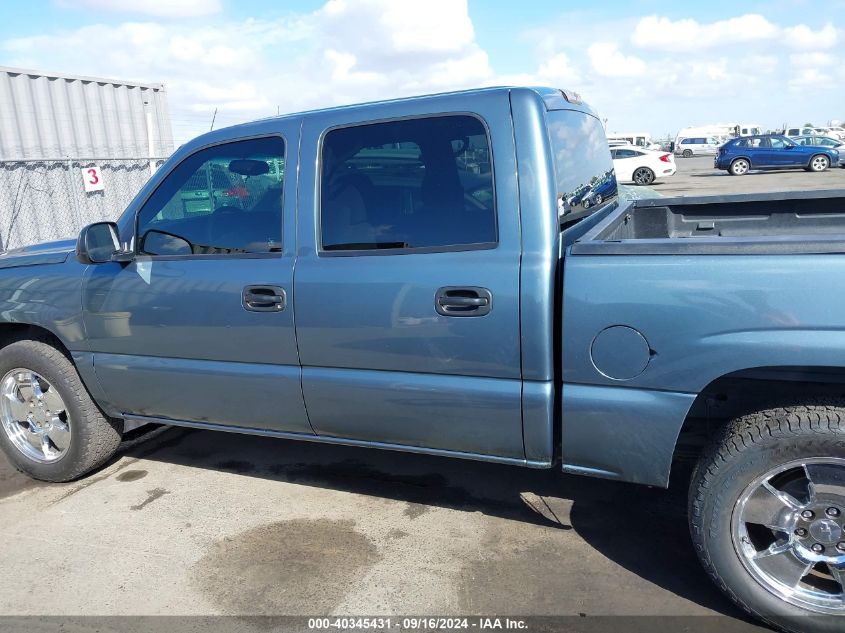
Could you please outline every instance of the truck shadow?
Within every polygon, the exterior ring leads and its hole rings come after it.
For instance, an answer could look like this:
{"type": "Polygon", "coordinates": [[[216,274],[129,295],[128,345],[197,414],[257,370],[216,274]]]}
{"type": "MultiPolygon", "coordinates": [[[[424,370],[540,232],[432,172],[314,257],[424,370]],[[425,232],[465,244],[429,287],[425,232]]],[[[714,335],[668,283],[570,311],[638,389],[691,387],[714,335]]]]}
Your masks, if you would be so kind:
{"type": "MultiPolygon", "coordinates": [[[[683,481],[667,490],[561,474],[558,470],[531,470],[518,467],[379,450],[283,440],[208,431],[171,428],[151,441],[131,447],[123,456],[227,472],[279,482],[287,482],[404,502],[409,520],[433,507],[472,512],[525,524],[525,533],[543,531],[544,544],[558,539],[580,539],[612,561],[655,585],[715,612],[748,621],[716,588],[704,574],[690,543],[685,514],[686,489],[683,481]]],[[[571,568],[585,564],[584,575],[590,573],[582,556],[561,563],[571,568]]]]}

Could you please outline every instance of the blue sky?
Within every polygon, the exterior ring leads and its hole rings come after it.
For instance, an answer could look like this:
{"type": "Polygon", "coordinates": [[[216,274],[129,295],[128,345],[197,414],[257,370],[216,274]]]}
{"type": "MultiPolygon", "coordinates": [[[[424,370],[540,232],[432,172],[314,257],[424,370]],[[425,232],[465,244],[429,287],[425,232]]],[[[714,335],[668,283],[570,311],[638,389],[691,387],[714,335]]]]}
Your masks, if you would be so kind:
{"type": "Polygon", "coordinates": [[[417,0],[299,0],[280,2],[253,0],[34,0],[0,5],[0,65],[166,83],[176,137],[180,141],[205,130],[216,108],[218,124],[229,124],[282,112],[335,104],[495,84],[546,84],[578,90],[606,119],[609,131],[647,131],[663,137],[684,126],[720,122],[750,122],[773,128],[784,123],[822,122],[845,118],[845,0],[710,1],[671,3],[648,0],[609,1],[417,0]]]}

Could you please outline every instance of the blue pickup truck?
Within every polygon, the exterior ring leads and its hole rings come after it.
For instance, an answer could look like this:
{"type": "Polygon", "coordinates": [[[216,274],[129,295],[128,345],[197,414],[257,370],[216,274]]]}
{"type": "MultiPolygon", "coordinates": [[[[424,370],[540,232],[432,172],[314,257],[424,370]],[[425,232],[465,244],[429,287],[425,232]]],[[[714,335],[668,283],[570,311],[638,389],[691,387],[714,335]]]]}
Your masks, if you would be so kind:
{"type": "Polygon", "coordinates": [[[554,89],[494,88],[292,114],[215,131],[182,146],[145,186],[117,222],[89,225],[76,240],[24,248],[0,256],[0,445],[15,467],[42,481],[70,481],[104,464],[116,451],[124,434],[146,424],[162,424],[452,456],[667,487],[674,465],[694,463],[689,487],[690,534],[708,575],[742,608],[787,631],[842,631],[845,594],[845,196],[836,192],[626,201],[619,199],[602,124],[577,94],[554,89]],[[186,206],[203,174],[222,171],[237,196],[205,196],[212,204],[186,206]],[[602,186],[601,200],[583,194],[602,186]]]}

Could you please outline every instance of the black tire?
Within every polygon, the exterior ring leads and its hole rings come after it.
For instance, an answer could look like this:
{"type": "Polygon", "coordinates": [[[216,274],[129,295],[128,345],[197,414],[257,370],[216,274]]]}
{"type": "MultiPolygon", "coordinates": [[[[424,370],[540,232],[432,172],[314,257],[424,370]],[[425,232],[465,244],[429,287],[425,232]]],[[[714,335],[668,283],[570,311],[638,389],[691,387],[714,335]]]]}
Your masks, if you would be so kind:
{"type": "Polygon", "coordinates": [[[830,167],[830,159],[825,154],[819,154],[812,156],[805,170],[812,172],[823,172],[830,167]]]}
{"type": "Polygon", "coordinates": [[[687,149],[682,152],[682,156],[685,158],[689,158],[693,156],[693,154],[692,150],[687,149]]]}
{"type": "Polygon", "coordinates": [[[13,444],[4,428],[0,424],[0,447],[15,468],[36,479],[53,482],[65,482],[75,479],[107,462],[115,453],[121,441],[123,424],[120,420],[111,419],[104,415],[90,397],[70,359],[61,351],[49,343],[41,340],[19,340],[0,349],[0,379],[15,368],[26,368],[44,377],[58,392],[64,402],[71,431],[70,441],[63,456],[55,462],[40,463],[24,454],[13,444]]]}
{"type": "Polygon", "coordinates": [[[653,183],[656,178],[655,173],[649,167],[638,167],[633,173],[633,180],[636,185],[647,186],[653,183]]]}
{"type": "Polygon", "coordinates": [[[792,461],[814,457],[845,458],[845,400],[818,398],[808,404],[792,405],[760,411],[736,418],[706,450],[693,473],[689,496],[689,521],[693,543],[706,572],[723,592],[747,612],[784,631],[807,633],[830,633],[842,631],[842,616],[821,616],[816,612],[788,603],[765,587],[748,572],[734,546],[732,535],[732,519],[734,508],[746,488],[769,471],[792,461]]]}

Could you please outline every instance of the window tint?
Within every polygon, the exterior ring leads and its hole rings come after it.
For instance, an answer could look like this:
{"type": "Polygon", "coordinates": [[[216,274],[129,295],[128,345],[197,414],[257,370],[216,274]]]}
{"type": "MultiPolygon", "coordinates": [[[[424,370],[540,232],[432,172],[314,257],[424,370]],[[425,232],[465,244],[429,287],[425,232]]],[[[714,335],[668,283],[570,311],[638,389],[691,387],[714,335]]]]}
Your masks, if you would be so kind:
{"type": "Polygon", "coordinates": [[[617,199],[618,189],[612,161],[609,155],[601,122],[595,117],[585,113],[571,110],[553,110],[546,113],[548,130],[553,156],[559,216],[562,222],[567,222],[569,215],[575,220],[578,215],[584,216],[617,199]]]}
{"type": "Polygon", "coordinates": [[[616,158],[628,158],[640,155],[642,155],[641,153],[633,150],[621,149],[617,151],[616,158]]]}
{"type": "Polygon", "coordinates": [[[278,136],[222,144],[195,153],[178,165],[162,182],[139,213],[137,239],[139,253],[157,255],[212,254],[280,252],[282,243],[282,190],[284,178],[284,143],[278,136]]]}
{"type": "Polygon", "coordinates": [[[323,145],[320,213],[322,249],[332,251],[345,250],[437,247],[492,243],[496,241],[493,177],[489,141],[483,124],[473,116],[447,116],[389,122],[337,129],[327,133],[323,145]]]}

